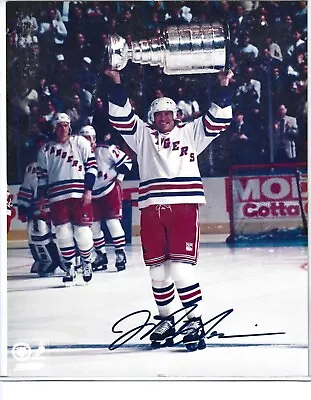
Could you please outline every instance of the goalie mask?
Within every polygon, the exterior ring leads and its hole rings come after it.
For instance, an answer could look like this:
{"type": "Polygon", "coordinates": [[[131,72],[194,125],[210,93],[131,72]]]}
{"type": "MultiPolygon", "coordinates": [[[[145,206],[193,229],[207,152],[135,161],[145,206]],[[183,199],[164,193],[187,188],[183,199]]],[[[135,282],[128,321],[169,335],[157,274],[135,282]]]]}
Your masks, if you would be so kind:
{"type": "Polygon", "coordinates": [[[173,119],[176,120],[177,118],[177,111],[178,109],[175,102],[170,98],[166,97],[156,98],[151,104],[148,113],[148,122],[149,124],[153,124],[155,120],[154,121],[154,117],[155,113],[163,111],[171,111],[173,114],[173,119]]]}

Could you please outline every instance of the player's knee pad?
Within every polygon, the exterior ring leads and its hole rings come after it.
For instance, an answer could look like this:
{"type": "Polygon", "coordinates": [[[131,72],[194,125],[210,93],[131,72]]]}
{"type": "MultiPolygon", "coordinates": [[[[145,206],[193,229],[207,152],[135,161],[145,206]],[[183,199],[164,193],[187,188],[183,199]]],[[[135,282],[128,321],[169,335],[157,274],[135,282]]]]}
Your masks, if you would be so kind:
{"type": "Polygon", "coordinates": [[[94,238],[98,238],[99,237],[103,234],[101,226],[101,222],[97,221],[96,221],[92,223],[91,228],[92,233],[94,238]]]}
{"type": "Polygon", "coordinates": [[[195,275],[195,266],[187,263],[170,261],[169,266],[168,264],[168,269],[171,277],[174,282],[183,281],[191,281],[194,279],[195,275]]]}
{"type": "Polygon", "coordinates": [[[79,249],[90,248],[93,246],[93,237],[92,232],[89,226],[74,226],[74,237],[77,243],[79,249]]]}
{"type": "Polygon", "coordinates": [[[73,229],[71,223],[65,223],[67,224],[57,225],[55,228],[57,240],[58,244],[60,248],[74,246],[73,233],[73,229]]]}
{"type": "Polygon", "coordinates": [[[112,237],[119,237],[124,235],[124,231],[121,224],[120,220],[115,218],[116,219],[112,219],[106,220],[106,224],[112,237]]]}
{"type": "Polygon", "coordinates": [[[52,241],[53,238],[52,235],[50,226],[44,221],[42,220],[30,220],[27,225],[27,229],[28,239],[29,244],[35,244],[39,242],[42,244],[47,244],[52,241]]]}
{"type": "Polygon", "coordinates": [[[149,273],[152,281],[163,282],[170,280],[170,274],[168,269],[165,263],[162,264],[158,266],[153,266],[149,268],[149,273]]]}

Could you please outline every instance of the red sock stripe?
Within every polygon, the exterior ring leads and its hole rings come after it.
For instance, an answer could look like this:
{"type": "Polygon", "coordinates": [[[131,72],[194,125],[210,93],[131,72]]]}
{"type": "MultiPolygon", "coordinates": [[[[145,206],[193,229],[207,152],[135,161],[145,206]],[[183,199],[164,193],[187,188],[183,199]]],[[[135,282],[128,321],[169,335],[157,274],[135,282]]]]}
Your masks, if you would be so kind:
{"type": "Polygon", "coordinates": [[[164,300],[168,298],[174,294],[174,287],[172,290],[166,293],[162,294],[160,294],[153,292],[154,296],[155,299],[158,300],[164,300]]]}
{"type": "Polygon", "coordinates": [[[182,302],[185,301],[190,300],[188,299],[194,298],[199,295],[201,295],[201,290],[199,289],[194,292],[189,293],[184,295],[179,294],[180,299],[182,302]]]}

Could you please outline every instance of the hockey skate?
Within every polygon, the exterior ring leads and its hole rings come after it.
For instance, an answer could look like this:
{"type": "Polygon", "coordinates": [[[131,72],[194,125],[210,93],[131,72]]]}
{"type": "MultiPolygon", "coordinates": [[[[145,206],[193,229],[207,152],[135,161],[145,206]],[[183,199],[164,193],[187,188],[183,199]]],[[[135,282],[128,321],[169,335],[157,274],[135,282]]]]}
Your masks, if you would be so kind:
{"type": "Polygon", "coordinates": [[[173,338],[174,337],[176,332],[175,331],[174,318],[173,316],[167,317],[155,316],[154,318],[157,320],[163,321],[161,323],[157,325],[151,335],[150,334],[151,346],[153,348],[157,348],[169,346],[173,346],[174,345],[173,338]]]}
{"type": "Polygon", "coordinates": [[[108,261],[106,253],[102,253],[98,251],[96,253],[96,258],[92,263],[92,270],[95,271],[103,270],[107,270],[108,261]]]}
{"type": "Polygon", "coordinates": [[[205,332],[204,333],[204,328],[201,317],[196,317],[198,318],[192,318],[189,322],[185,324],[185,328],[181,330],[184,335],[183,342],[184,343],[188,351],[192,351],[201,350],[205,348],[206,348],[206,343],[204,338],[205,332]]]}
{"type": "Polygon", "coordinates": [[[75,270],[74,265],[70,263],[66,263],[65,265],[67,269],[66,274],[63,278],[62,280],[66,285],[70,285],[73,284],[76,277],[76,273],[75,270]]]}
{"type": "Polygon", "coordinates": [[[84,261],[83,259],[82,265],[82,269],[83,279],[86,283],[90,281],[91,281],[93,273],[92,272],[92,266],[90,262],[88,261],[84,261]]]}
{"type": "Polygon", "coordinates": [[[126,269],[126,264],[127,260],[126,259],[126,255],[124,251],[125,250],[117,250],[115,251],[116,255],[116,262],[115,266],[119,272],[126,269]]]}

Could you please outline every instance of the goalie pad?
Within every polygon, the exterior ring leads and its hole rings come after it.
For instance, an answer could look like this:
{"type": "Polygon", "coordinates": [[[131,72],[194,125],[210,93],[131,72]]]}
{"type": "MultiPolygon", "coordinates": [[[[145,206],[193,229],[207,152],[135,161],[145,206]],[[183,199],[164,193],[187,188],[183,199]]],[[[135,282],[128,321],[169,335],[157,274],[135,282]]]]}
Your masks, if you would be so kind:
{"type": "Polygon", "coordinates": [[[53,240],[53,235],[49,224],[42,220],[32,219],[28,224],[28,241],[30,250],[34,260],[35,261],[31,269],[30,273],[37,273],[41,276],[55,271],[58,266],[64,270],[63,262],[62,261],[59,250],[56,244],[53,240]]]}

